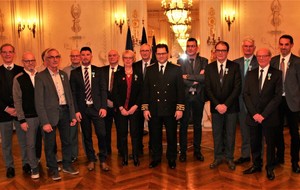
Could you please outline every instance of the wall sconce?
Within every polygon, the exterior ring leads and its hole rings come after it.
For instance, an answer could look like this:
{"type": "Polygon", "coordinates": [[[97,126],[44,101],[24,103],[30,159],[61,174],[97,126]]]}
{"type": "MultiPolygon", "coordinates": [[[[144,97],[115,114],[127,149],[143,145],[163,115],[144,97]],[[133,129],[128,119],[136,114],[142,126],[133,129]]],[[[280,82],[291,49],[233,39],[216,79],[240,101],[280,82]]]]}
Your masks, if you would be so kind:
{"type": "Polygon", "coordinates": [[[27,26],[29,30],[33,33],[33,38],[35,38],[36,28],[36,23],[37,22],[33,21],[34,22],[28,21],[28,25],[27,26]]]}
{"type": "Polygon", "coordinates": [[[20,38],[20,34],[25,28],[25,24],[22,24],[21,20],[19,18],[17,27],[18,35],[19,39],[20,38]]]}
{"type": "Polygon", "coordinates": [[[227,23],[228,27],[228,31],[230,31],[230,27],[231,25],[235,20],[235,12],[232,12],[231,15],[226,13],[225,11],[225,20],[227,23]]]}
{"type": "Polygon", "coordinates": [[[216,40],[215,35],[216,34],[212,34],[212,36],[208,36],[207,43],[207,45],[214,45],[212,46],[216,45],[216,43],[220,41],[220,37],[219,36],[216,40]]]}
{"type": "Polygon", "coordinates": [[[120,34],[122,34],[122,28],[125,22],[125,17],[124,13],[122,17],[117,16],[119,15],[117,14],[115,14],[115,24],[119,27],[120,31],[120,34]]]}

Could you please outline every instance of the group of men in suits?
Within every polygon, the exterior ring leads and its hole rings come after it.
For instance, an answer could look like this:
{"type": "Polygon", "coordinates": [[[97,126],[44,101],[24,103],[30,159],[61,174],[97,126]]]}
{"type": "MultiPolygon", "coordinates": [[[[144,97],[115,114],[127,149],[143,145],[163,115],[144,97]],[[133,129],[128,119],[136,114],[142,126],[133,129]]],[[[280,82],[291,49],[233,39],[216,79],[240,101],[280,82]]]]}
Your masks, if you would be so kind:
{"type": "MultiPolygon", "coordinates": [[[[151,59],[151,47],[147,44],[142,45],[140,51],[142,60],[133,65],[143,78],[142,108],[143,116],[139,120],[139,125],[144,127],[144,118],[149,124],[149,131],[150,135],[149,146],[152,158],[149,167],[153,168],[160,164],[163,150],[162,143],[162,127],[165,126],[167,137],[167,154],[168,164],[171,169],[176,168],[177,148],[177,123],[180,119],[180,130],[179,134],[180,150],[179,160],[185,163],[187,148],[187,129],[192,114],[194,134],[193,139],[194,155],[198,160],[203,161],[204,157],[201,152],[201,126],[202,114],[205,101],[209,99],[211,108],[214,149],[214,160],[210,165],[211,169],[216,168],[226,158],[229,169],[235,170],[236,164],[241,164],[250,161],[250,151],[252,157],[253,165],[243,173],[250,174],[261,171],[262,163],[262,137],[264,136],[267,146],[267,177],[272,181],[275,177],[274,171],[275,164],[284,164],[284,148],[283,129],[286,115],[291,137],[291,153],[292,171],[300,174],[299,161],[299,144],[298,121],[300,109],[300,58],[291,53],[293,45],[293,38],[289,35],[282,35],[279,40],[280,55],[272,58],[270,50],[263,48],[254,53],[256,47],[253,38],[245,38],[242,45],[244,56],[234,61],[228,60],[229,44],[224,41],[219,41],[215,46],[216,61],[209,64],[207,59],[199,55],[197,40],[193,38],[187,40],[187,52],[188,59],[179,59],[177,66],[168,61],[169,51],[167,44],[157,44],[155,52],[157,61],[153,63],[151,59]],[[242,140],[241,157],[234,161],[233,156],[234,152],[236,124],[239,118],[242,140]]],[[[72,161],[77,155],[73,148],[71,136],[78,136],[75,131],[69,130],[80,122],[83,135],[84,149],[89,161],[88,170],[94,170],[96,158],[95,151],[93,147],[91,122],[93,122],[98,142],[100,166],[103,171],[110,171],[106,161],[107,154],[111,154],[111,127],[114,118],[117,129],[119,120],[116,116],[112,94],[112,89],[114,73],[120,68],[118,51],[114,50],[109,51],[108,56],[109,65],[101,68],[91,65],[92,51],[89,47],[84,47],[79,51],[75,52],[80,63],[71,70],[69,76],[58,69],[61,57],[58,50],[51,48],[47,49],[44,56],[46,69],[35,76],[35,82],[30,81],[30,72],[26,72],[26,68],[36,63],[33,53],[24,54],[23,60],[25,69],[13,63],[14,55],[14,46],[5,43],[1,48],[1,56],[4,63],[0,68],[0,94],[0,129],[2,136],[2,148],[7,170],[7,177],[15,176],[11,147],[13,125],[15,125],[22,153],[23,170],[27,173],[31,173],[33,178],[37,178],[38,170],[34,170],[36,162],[26,154],[31,152],[26,150],[26,130],[31,120],[20,114],[15,110],[25,105],[21,102],[30,96],[19,96],[19,104],[13,101],[13,79],[17,74],[23,73],[15,79],[16,86],[15,93],[23,92],[23,81],[17,79],[25,76],[28,83],[24,84],[31,87],[34,98],[26,101],[31,101],[35,106],[34,110],[42,128],[45,141],[45,150],[47,163],[52,179],[57,180],[61,179],[59,173],[54,151],[56,132],[59,128],[62,145],[63,165],[63,171],[75,175],[80,172],[71,165],[72,161]]],[[[138,140],[139,154],[143,154],[143,127],[140,127],[138,140]]],[[[120,147],[117,130],[117,148],[120,147]]],[[[33,70],[34,76],[37,71],[33,70]]]]}

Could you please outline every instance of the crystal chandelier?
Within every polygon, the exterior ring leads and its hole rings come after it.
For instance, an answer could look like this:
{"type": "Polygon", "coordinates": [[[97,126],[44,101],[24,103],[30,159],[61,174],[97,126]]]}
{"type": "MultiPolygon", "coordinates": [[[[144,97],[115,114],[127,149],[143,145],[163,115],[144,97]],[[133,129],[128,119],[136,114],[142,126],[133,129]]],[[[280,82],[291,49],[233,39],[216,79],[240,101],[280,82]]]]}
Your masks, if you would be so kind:
{"type": "Polygon", "coordinates": [[[174,24],[172,25],[185,24],[189,16],[190,12],[190,8],[192,7],[192,0],[187,0],[187,3],[182,0],[172,0],[168,3],[167,4],[167,0],[162,0],[161,5],[161,7],[165,10],[165,14],[168,18],[169,23],[174,24]]]}

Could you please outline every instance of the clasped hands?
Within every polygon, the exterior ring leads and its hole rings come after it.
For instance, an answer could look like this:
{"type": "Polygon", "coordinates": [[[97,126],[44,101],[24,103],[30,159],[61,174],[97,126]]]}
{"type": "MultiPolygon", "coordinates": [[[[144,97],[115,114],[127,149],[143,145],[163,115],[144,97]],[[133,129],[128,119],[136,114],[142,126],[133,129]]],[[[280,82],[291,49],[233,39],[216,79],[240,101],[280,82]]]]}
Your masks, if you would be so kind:
{"type": "Polygon", "coordinates": [[[256,122],[260,123],[261,124],[263,122],[264,118],[262,115],[257,113],[257,114],[254,115],[253,118],[255,121],[256,122]]]}

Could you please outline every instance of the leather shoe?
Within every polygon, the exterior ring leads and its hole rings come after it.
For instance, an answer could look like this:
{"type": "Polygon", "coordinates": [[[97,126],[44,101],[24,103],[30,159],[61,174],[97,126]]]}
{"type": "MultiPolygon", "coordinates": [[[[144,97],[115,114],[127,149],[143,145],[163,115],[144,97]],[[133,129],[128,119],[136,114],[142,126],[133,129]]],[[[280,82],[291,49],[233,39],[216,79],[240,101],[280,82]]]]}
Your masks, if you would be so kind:
{"type": "Polygon", "coordinates": [[[233,161],[232,160],[228,160],[230,161],[227,161],[228,167],[230,170],[235,170],[236,167],[233,161]]]}
{"type": "Polygon", "coordinates": [[[181,153],[179,157],[179,161],[182,162],[186,162],[186,153],[181,153]]]}
{"type": "Polygon", "coordinates": [[[292,171],[295,173],[299,174],[300,172],[300,168],[298,164],[293,164],[292,167],[292,171]]]}
{"type": "Polygon", "coordinates": [[[123,156],[122,162],[122,166],[127,166],[128,164],[128,155],[126,154],[127,155],[123,156]]]}
{"type": "Polygon", "coordinates": [[[107,166],[106,162],[101,162],[100,165],[101,170],[105,171],[106,172],[110,170],[108,164],[107,166]]]}
{"type": "Polygon", "coordinates": [[[162,162],[160,161],[153,161],[149,164],[149,168],[154,168],[160,164],[162,162]]]}
{"type": "Polygon", "coordinates": [[[246,170],[243,171],[243,174],[252,174],[257,172],[261,172],[262,171],[261,167],[259,167],[252,165],[254,166],[252,166],[246,170]]]}
{"type": "Polygon", "coordinates": [[[275,179],[275,175],[273,171],[274,170],[268,169],[267,170],[267,178],[270,180],[274,180],[275,179]]]}
{"type": "Polygon", "coordinates": [[[124,159],[123,158],[122,165],[123,166],[127,166],[128,164],[128,160],[124,159]]]}
{"type": "Polygon", "coordinates": [[[214,169],[215,168],[222,163],[222,160],[217,159],[213,161],[214,162],[210,164],[210,169],[214,169]]]}
{"type": "Polygon", "coordinates": [[[169,159],[168,164],[171,169],[175,169],[176,167],[176,161],[174,160],[170,160],[169,159]]]}
{"type": "Polygon", "coordinates": [[[89,163],[87,167],[89,171],[91,171],[95,169],[95,162],[89,162],[89,163]]]}
{"type": "Polygon", "coordinates": [[[140,162],[137,155],[133,156],[134,167],[135,166],[139,166],[140,164],[140,162]]]}
{"type": "Polygon", "coordinates": [[[22,168],[24,173],[29,174],[31,174],[31,168],[29,164],[28,163],[24,164],[24,166],[22,168]]]}
{"type": "Polygon", "coordinates": [[[15,169],[11,167],[10,166],[7,170],[6,175],[7,178],[13,178],[15,175],[15,169]]]}
{"type": "Polygon", "coordinates": [[[233,162],[237,165],[242,164],[246,162],[250,162],[250,157],[246,157],[246,158],[241,157],[233,162]]]}
{"type": "Polygon", "coordinates": [[[201,152],[194,152],[194,156],[195,156],[197,160],[202,161],[204,161],[204,157],[201,152]]]}

